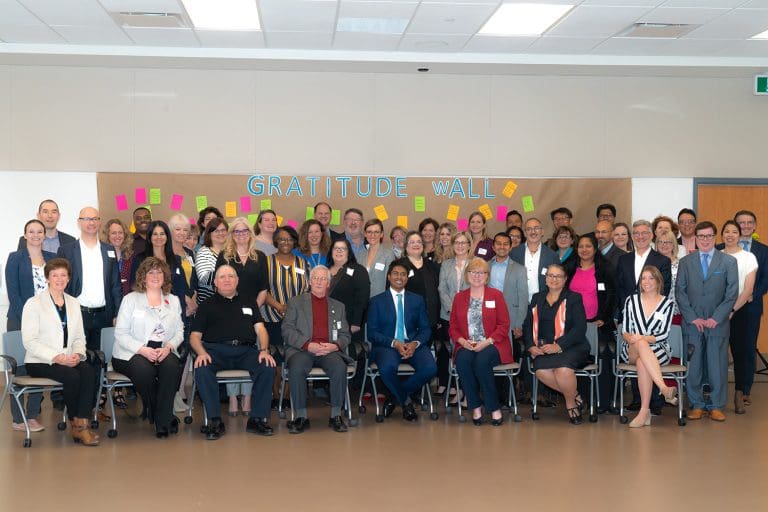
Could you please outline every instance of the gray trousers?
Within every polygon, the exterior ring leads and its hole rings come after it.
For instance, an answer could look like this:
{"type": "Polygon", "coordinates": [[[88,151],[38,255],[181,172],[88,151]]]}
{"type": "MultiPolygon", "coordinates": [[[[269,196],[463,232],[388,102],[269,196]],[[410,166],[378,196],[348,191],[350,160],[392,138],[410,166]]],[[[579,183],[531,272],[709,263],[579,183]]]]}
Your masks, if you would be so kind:
{"type": "Polygon", "coordinates": [[[724,410],[727,398],[728,368],[728,340],[724,337],[709,335],[709,330],[705,329],[705,331],[697,336],[685,336],[685,342],[694,346],[694,351],[689,362],[689,371],[687,380],[688,388],[688,398],[693,408],[710,410],[715,409],[724,410]],[[708,404],[704,402],[703,387],[705,376],[710,386],[710,399],[708,404]]]}
{"type": "Polygon", "coordinates": [[[291,398],[298,417],[306,417],[307,389],[307,377],[313,366],[318,366],[325,371],[330,380],[331,417],[341,415],[341,410],[344,403],[346,392],[346,364],[340,354],[335,352],[319,357],[305,351],[295,353],[287,360],[290,385],[291,398]]]}

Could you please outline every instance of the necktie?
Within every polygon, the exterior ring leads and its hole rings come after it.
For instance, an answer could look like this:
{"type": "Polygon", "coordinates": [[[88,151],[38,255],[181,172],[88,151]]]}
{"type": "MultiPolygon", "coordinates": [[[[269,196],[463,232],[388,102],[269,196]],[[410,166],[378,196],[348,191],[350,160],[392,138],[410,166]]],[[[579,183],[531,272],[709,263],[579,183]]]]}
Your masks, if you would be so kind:
{"type": "Polygon", "coordinates": [[[709,254],[703,252],[701,262],[703,275],[706,278],[708,274],[709,262],[709,254]]]}
{"type": "Polygon", "coordinates": [[[398,292],[397,297],[397,313],[396,326],[395,339],[403,341],[405,338],[404,314],[403,301],[403,294],[398,292]]]}
{"type": "Polygon", "coordinates": [[[740,243],[742,247],[745,251],[749,251],[749,242],[746,240],[741,240],[740,243]]]}

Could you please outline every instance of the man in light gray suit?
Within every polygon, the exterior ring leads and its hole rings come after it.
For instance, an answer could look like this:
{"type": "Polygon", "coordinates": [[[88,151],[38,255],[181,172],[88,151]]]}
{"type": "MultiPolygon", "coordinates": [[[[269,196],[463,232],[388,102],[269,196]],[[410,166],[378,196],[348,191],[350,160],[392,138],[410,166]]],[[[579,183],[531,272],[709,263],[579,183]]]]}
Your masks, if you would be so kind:
{"type": "Polygon", "coordinates": [[[330,285],[330,272],[328,268],[319,264],[310,272],[310,292],[299,295],[288,302],[286,311],[282,324],[282,334],[286,348],[286,357],[291,385],[291,397],[297,412],[297,418],[288,424],[290,434],[300,434],[310,426],[306,408],[307,396],[307,378],[312,367],[316,365],[323,369],[330,379],[331,415],[328,426],[338,432],[346,432],[347,428],[341,416],[341,411],[346,393],[346,364],[343,352],[350,342],[351,337],[343,303],[327,296],[330,285]]]}
{"type": "Polygon", "coordinates": [[[528,301],[528,290],[526,270],[524,266],[517,263],[508,256],[511,249],[511,240],[507,232],[500,232],[494,236],[493,245],[495,256],[489,263],[491,269],[489,285],[503,293],[509,314],[511,331],[509,339],[516,339],[522,337],[522,326],[527,313],[528,301]]]}
{"type": "Polygon", "coordinates": [[[712,222],[704,221],[696,225],[695,233],[698,250],[680,259],[676,284],[677,305],[683,317],[682,331],[686,345],[691,345],[695,348],[689,362],[688,394],[692,409],[688,414],[688,419],[695,420],[700,419],[708,412],[711,420],[724,421],[726,417],[723,411],[726,402],[727,384],[729,320],[738,294],[738,274],[736,258],[715,249],[716,226],[712,222]],[[711,389],[709,403],[705,402],[703,391],[705,368],[708,381],[711,389]]]}

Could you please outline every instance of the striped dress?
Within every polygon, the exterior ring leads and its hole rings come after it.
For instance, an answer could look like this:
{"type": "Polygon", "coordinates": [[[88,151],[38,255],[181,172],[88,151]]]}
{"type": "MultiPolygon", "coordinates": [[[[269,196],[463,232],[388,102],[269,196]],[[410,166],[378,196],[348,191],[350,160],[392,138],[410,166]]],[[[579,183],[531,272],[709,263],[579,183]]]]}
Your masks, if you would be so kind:
{"type": "MultiPolygon", "coordinates": [[[[668,341],[675,304],[668,296],[664,296],[650,316],[646,319],[639,294],[633,294],[626,299],[624,306],[622,332],[656,337],[656,342],[650,346],[660,365],[664,365],[668,363],[671,357],[671,349],[668,341]]],[[[629,362],[628,343],[622,342],[621,357],[624,362],[629,362]]]]}
{"type": "MultiPolygon", "coordinates": [[[[275,255],[271,255],[266,258],[269,287],[269,291],[276,301],[282,304],[286,304],[291,299],[309,290],[309,274],[310,270],[309,266],[304,258],[295,255],[293,265],[288,266],[284,266],[279,263],[275,255]]],[[[265,303],[263,308],[264,312],[264,318],[266,322],[282,322],[282,316],[272,307],[265,303]]]]}

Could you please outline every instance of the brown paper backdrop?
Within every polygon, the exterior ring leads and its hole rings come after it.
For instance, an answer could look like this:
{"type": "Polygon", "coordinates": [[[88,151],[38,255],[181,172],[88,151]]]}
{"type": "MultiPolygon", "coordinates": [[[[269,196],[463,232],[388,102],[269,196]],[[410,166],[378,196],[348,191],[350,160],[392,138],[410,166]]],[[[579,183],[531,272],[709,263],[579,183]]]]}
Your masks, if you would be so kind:
{"type": "MultiPolygon", "coordinates": [[[[197,219],[196,196],[206,196],[208,206],[215,206],[225,213],[225,203],[232,200],[236,205],[236,217],[258,214],[261,199],[271,199],[273,208],[281,217],[284,225],[291,219],[299,225],[305,220],[306,207],[324,200],[343,213],[346,208],[356,207],[362,210],[366,219],[375,217],[374,208],[383,205],[389,218],[383,222],[387,231],[396,224],[397,216],[408,215],[408,228],[416,228],[421,219],[430,216],[443,223],[450,205],[459,206],[459,219],[466,219],[471,212],[486,204],[492,209],[493,217],[488,223],[488,233],[492,234],[504,229],[504,222],[496,220],[497,206],[506,206],[509,210],[516,209],[526,218],[534,216],[543,220],[547,234],[552,227],[548,212],[560,206],[566,206],[574,212],[574,229],[579,233],[593,231],[595,223],[595,207],[602,203],[614,203],[618,210],[617,221],[631,219],[631,179],[548,179],[486,178],[481,177],[461,178],[400,177],[400,183],[405,185],[402,191],[409,197],[401,198],[395,196],[394,177],[390,177],[392,184],[392,193],[386,197],[358,197],[356,190],[357,176],[350,176],[347,197],[341,198],[341,188],[336,176],[330,177],[332,185],[329,198],[326,193],[327,176],[318,177],[315,197],[310,195],[308,176],[297,176],[302,187],[303,196],[293,193],[285,197],[292,176],[280,176],[282,195],[251,195],[248,186],[250,175],[152,174],[99,173],[97,179],[101,219],[119,217],[130,225],[132,210],[149,202],[151,188],[160,189],[161,204],[151,206],[153,218],[167,220],[174,214],[180,212],[191,218],[197,219]],[[456,178],[462,186],[466,196],[469,194],[469,180],[472,180],[472,192],[478,194],[479,198],[435,196],[433,181],[449,181],[449,191],[456,178]],[[523,212],[522,200],[523,196],[533,196],[534,211],[527,213],[523,212]],[[414,196],[424,196],[427,210],[422,213],[415,211],[414,196]],[[510,180],[518,186],[511,198],[505,197],[501,192],[510,180]],[[171,210],[171,203],[174,195],[183,196],[181,210],[171,210]],[[136,202],[136,188],[146,189],[147,202],[136,202]],[[241,208],[242,196],[250,196],[251,212],[244,212],[241,208]],[[116,198],[124,194],[126,209],[119,211],[116,198]],[[485,197],[486,188],[495,198],[485,197]]],[[[373,181],[374,189],[376,176],[362,176],[364,191],[369,178],[373,181]]],[[[270,175],[261,175],[266,188],[270,175]]],[[[227,216],[230,221],[235,216],[227,216]]]]}

